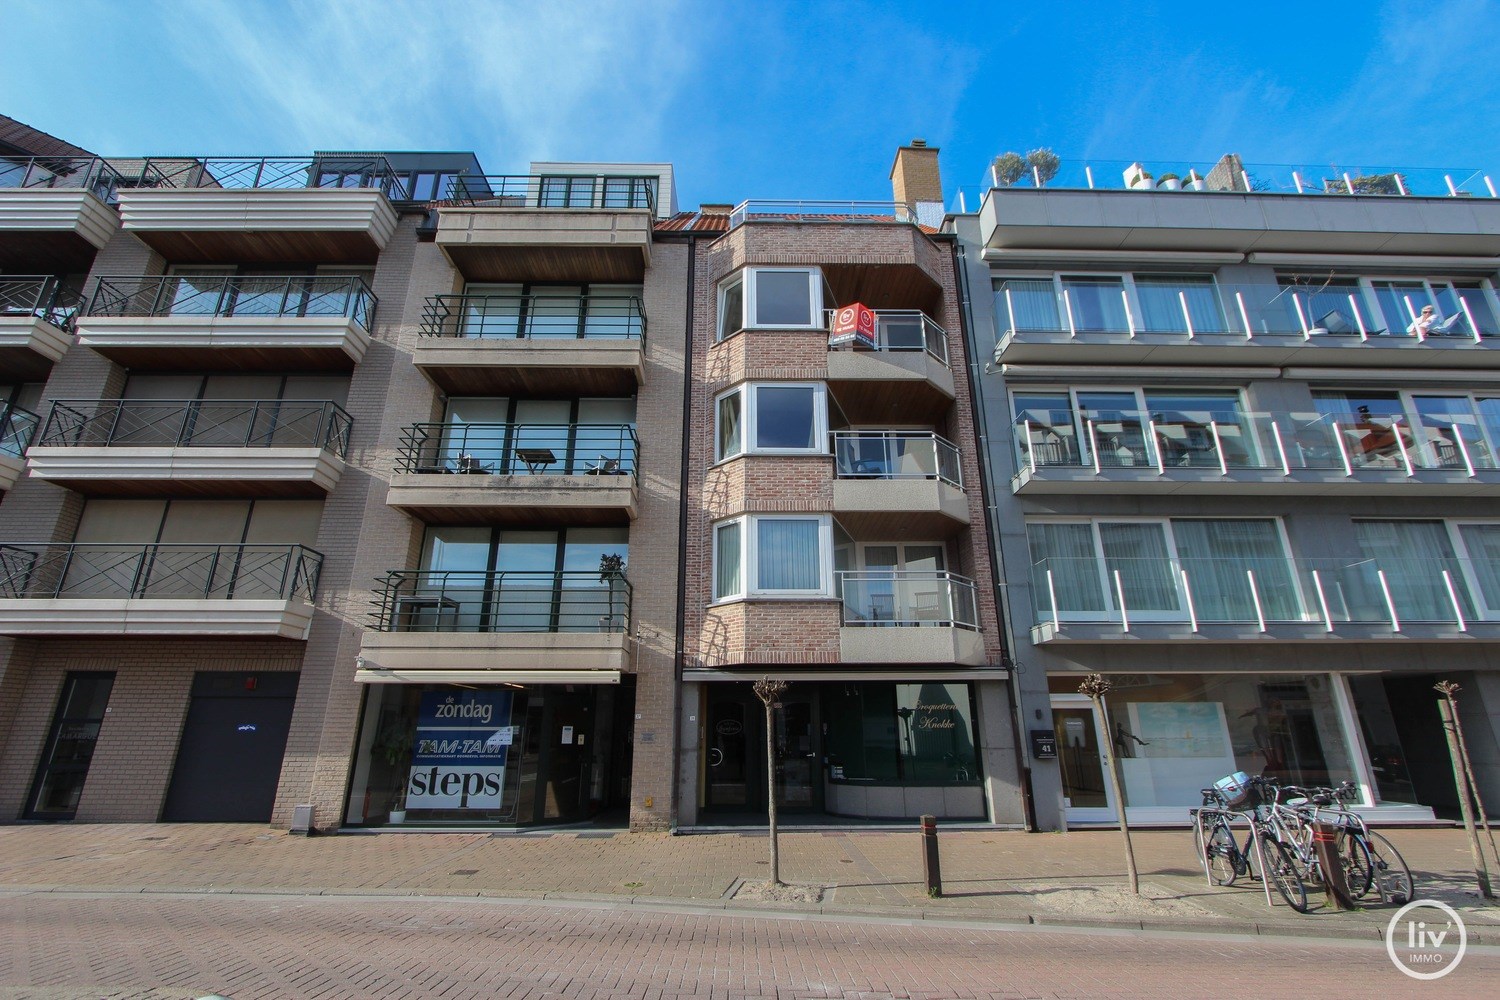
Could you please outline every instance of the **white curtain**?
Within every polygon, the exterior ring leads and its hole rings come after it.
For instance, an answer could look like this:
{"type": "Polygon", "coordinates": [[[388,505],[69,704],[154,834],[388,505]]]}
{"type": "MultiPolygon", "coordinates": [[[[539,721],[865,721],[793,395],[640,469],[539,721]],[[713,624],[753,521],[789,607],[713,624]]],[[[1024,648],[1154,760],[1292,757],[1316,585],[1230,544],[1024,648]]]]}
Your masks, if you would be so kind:
{"type": "Polygon", "coordinates": [[[820,524],[815,519],[760,518],[756,524],[757,550],[757,590],[800,590],[813,591],[821,589],[818,537],[820,524]]]}
{"type": "Polygon", "coordinates": [[[1053,283],[1050,278],[1038,279],[1008,278],[997,283],[995,293],[995,314],[999,323],[1008,327],[997,332],[1002,335],[1012,328],[1019,330],[1043,330],[1054,331],[1064,328],[1059,318],[1059,308],[1053,283]],[[1007,307],[1007,291],[1009,302],[1007,307]]]}
{"type": "Polygon", "coordinates": [[[1263,612],[1268,621],[1288,621],[1300,619],[1300,608],[1288,562],[1273,520],[1173,520],[1172,526],[1181,568],[1186,572],[1197,616],[1201,621],[1256,621],[1255,604],[1247,573],[1253,573],[1263,612]]]}
{"type": "Polygon", "coordinates": [[[1134,280],[1144,328],[1149,331],[1187,332],[1186,319],[1190,316],[1194,332],[1224,332],[1226,328],[1225,318],[1213,281],[1205,276],[1159,276],[1137,275],[1134,280]],[[1188,315],[1183,312],[1183,296],[1187,301],[1188,315]]]}
{"type": "MultiPolygon", "coordinates": [[[[1479,588],[1483,604],[1491,613],[1500,612],[1500,525],[1480,524],[1465,524],[1458,527],[1470,561],[1473,577],[1479,588]]],[[[1461,582],[1455,577],[1455,584],[1461,582]]]]}
{"type": "Polygon", "coordinates": [[[1117,522],[1098,524],[1108,577],[1111,597],[1117,600],[1113,575],[1119,572],[1127,613],[1175,613],[1180,610],[1177,587],[1162,525],[1156,523],[1117,522]]]}
{"type": "Polygon", "coordinates": [[[1090,615],[1101,616],[1106,608],[1100,588],[1099,567],[1091,526],[1085,523],[1033,523],[1027,526],[1033,570],[1033,602],[1038,620],[1050,620],[1052,615],[1047,576],[1050,570],[1052,577],[1051,585],[1057,600],[1057,614],[1061,617],[1090,615]]]}
{"type": "MultiPolygon", "coordinates": [[[[1383,571],[1399,617],[1416,621],[1454,621],[1455,613],[1441,573],[1447,569],[1457,586],[1462,579],[1445,525],[1438,521],[1362,521],[1355,524],[1361,547],[1371,564],[1368,575],[1375,578],[1374,586],[1379,588],[1377,570],[1383,571]]],[[[1383,608],[1383,593],[1379,599],[1383,608]]]]}

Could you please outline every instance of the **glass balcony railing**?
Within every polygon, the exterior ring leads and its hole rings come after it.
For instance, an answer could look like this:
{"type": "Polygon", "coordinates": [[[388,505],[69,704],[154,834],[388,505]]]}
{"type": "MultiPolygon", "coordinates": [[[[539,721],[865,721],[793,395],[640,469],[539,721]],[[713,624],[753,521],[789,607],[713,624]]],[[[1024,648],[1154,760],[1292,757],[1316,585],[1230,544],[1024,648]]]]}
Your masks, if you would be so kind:
{"type": "Polygon", "coordinates": [[[84,313],[90,316],[129,317],[199,316],[204,317],[348,317],[367,331],[371,330],[377,301],[363,279],[357,276],[282,276],[171,275],[161,276],[101,277],[84,313]]]}
{"type": "Polygon", "coordinates": [[[466,175],[452,177],[444,195],[447,204],[460,207],[551,209],[646,209],[655,212],[659,178],[653,175],[594,175],[572,174],[535,175],[466,175]]]}
{"type": "Polygon", "coordinates": [[[1128,289],[1119,278],[1080,278],[1057,285],[1049,277],[1003,280],[997,288],[995,307],[1000,337],[1040,336],[1098,343],[1146,337],[1153,344],[1179,337],[1182,343],[1228,344],[1270,340],[1389,342],[1480,340],[1500,336],[1500,301],[1479,281],[1427,284],[1421,282],[1336,280],[1298,284],[1186,282],[1137,276],[1128,289]],[[1430,318],[1423,316],[1424,305],[1434,307],[1430,318]]]}
{"type": "Polygon", "coordinates": [[[954,444],[932,432],[855,430],[832,433],[837,478],[845,479],[884,480],[901,479],[939,480],[963,490],[962,472],[958,449],[954,444]]]}
{"type": "Polygon", "coordinates": [[[50,276],[0,275],[0,317],[31,317],[39,319],[63,330],[71,330],[80,304],[79,292],[50,276]]]}
{"type": "Polygon", "coordinates": [[[941,225],[941,215],[937,212],[932,219],[919,219],[918,209],[903,202],[812,200],[751,199],[734,206],[728,218],[731,230],[747,222],[820,223],[900,223],[941,225]]]}
{"type": "Polygon", "coordinates": [[[408,198],[403,176],[397,173],[385,157],[378,154],[351,153],[296,157],[219,157],[153,157],[138,161],[141,165],[138,173],[130,172],[122,186],[145,188],[178,188],[240,190],[261,189],[349,188],[379,190],[394,202],[408,198]]]}
{"type": "Polygon", "coordinates": [[[112,400],[55,400],[37,445],[55,447],[115,447],[322,448],[342,458],[347,456],[352,424],[351,417],[333,401],[261,400],[189,400],[185,401],[120,399],[112,400]]]}
{"type": "MultiPolygon", "coordinates": [[[[875,310],[876,325],[874,351],[909,352],[924,351],[946,366],[948,362],[947,332],[927,315],[919,310],[875,310]]],[[[827,308],[824,312],[824,328],[831,327],[835,310],[827,308]]]]}
{"type": "Polygon", "coordinates": [[[0,597],[115,599],[148,598],[195,600],[299,600],[311,602],[316,594],[323,555],[298,544],[204,544],[20,543],[0,546],[0,597]]]}
{"type": "Polygon", "coordinates": [[[1184,469],[1209,469],[1225,474],[1235,470],[1266,470],[1288,475],[1297,470],[1335,471],[1348,476],[1360,471],[1388,471],[1410,476],[1419,471],[1446,471],[1467,474],[1500,468],[1500,420],[1492,421],[1477,413],[1423,413],[1415,424],[1405,417],[1352,414],[1113,410],[1076,416],[1072,411],[1029,408],[1014,420],[1013,435],[1019,466],[1035,474],[1050,468],[1088,469],[1099,475],[1114,469],[1142,469],[1165,475],[1184,469]]]}
{"type": "Polygon", "coordinates": [[[26,449],[32,441],[40,422],[40,416],[11,403],[5,403],[0,409],[0,453],[14,457],[23,457],[26,449]]]}
{"type": "Polygon", "coordinates": [[[412,473],[514,475],[635,475],[638,443],[634,426],[626,424],[419,423],[406,428],[398,454],[398,471],[412,473]]]}
{"type": "Polygon", "coordinates": [[[388,572],[376,593],[373,626],[377,631],[396,632],[629,633],[632,598],[631,583],[622,575],[606,575],[596,570],[548,572],[520,571],[399,570],[388,572]]]}
{"type": "Polygon", "coordinates": [[[1407,623],[1443,624],[1465,631],[1476,621],[1500,621],[1500,573],[1489,561],[1460,558],[1289,560],[1281,557],[1228,553],[1215,557],[1169,559],[1048,557],[1033,563],[1031,574],[1035,623],[1061,625],[1070,622],[1119,625],[1123,630],[1142,623],[1217,624],[1249,624],[1262,631],[1274,623],[1312,623],[1332,632],[1341,624],[1381,625],[1398,632],[1407,623]]]}
{"type": "Polygon", "coordinates": [[[623,339],[645,340],[646,320],[641,297],[630,295],[535,294],[530,295],[466,294],[433,295],[427,299],[419,332],[422,336],[507,340],[515,339],[536,340],[623,339]]]}
{"type": "Polygon", "coordinates": [[[847,627],[920,626],[978,629],[977,601],[974,581],[955,574],[937,571],[847,570],[837,572],[838,593],[843,603],[842,624],[847,627]]]}
{"type": "Polygon", "coordinates": [[[116,191],[121,184],[121,175],[103,159],[96,157],[29,157],[0,156],[0,189],[79,189],[89,191],[105,202],[114,202],[116,191]]]}

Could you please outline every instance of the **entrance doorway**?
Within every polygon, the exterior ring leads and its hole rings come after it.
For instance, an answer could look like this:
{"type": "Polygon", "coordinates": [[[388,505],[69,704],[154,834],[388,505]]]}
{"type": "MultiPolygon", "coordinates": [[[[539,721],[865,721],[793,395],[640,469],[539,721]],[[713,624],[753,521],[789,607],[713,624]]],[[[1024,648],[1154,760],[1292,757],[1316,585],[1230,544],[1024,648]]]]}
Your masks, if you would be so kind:
{"type": "Polygon", "coordinates": [[[75,816],[107,707],[115,674],[103,672],[74,672],[66,676],[46,746],[33,785],[25,815],[27,819],[70,820],[75,816]]]}
{"type": "Polygon", "coordinates": [[[1102,734],[1096,712],[1090,699],[1080,695],[1052,695],[1051,702],[1058,759],[1061,773],[1066,814],[1069,820],[1079,822],[1105,822],[1115,818],[1113,794],[1105,775],[1100,750],[1102,734]]]}
{"type": "MultiPolygon", "coordinates": [[[[749,819],[767,816],[765,708],[748,684],[706,684],[706,709],[704,812],[717,815],[740,814],[749,819]]],[[[819,704],[815,686],[794,683],[786,690],[773,714],[776,761],[774,780],[779,813],[811,813],[823,810],[822,749],[819,704]]]]}
{"type": "Polygon", "coordinates": [[[299,679],[295,672],[252,673],[199,672],[195,675],[190,703],[162,816],[163,822],[270,822],[299,679]]]}

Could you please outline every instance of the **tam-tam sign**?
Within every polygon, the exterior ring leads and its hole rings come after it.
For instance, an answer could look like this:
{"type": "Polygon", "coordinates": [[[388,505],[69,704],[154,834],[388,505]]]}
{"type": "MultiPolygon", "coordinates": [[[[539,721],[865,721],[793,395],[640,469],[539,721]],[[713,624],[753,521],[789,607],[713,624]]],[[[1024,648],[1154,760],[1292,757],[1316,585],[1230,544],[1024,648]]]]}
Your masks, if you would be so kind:
{"type": "Polygon", "coordinates": [[[872,349],[876,347],[876,330],[875,313],[861,303],[854,303],[835,310],[830,332],[829,347],[851,344],[864,346],[872,349]]]}

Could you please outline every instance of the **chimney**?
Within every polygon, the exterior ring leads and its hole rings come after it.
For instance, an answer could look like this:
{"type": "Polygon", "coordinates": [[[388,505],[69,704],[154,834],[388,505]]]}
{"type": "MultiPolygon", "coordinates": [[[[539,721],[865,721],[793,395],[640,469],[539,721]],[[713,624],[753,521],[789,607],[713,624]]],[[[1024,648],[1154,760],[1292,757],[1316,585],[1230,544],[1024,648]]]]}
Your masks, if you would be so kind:
{"type": "Polygon", "coordinates": [[[905,204],[914,211],[922,222],[929,224],[940,224],[942,220],[944,201],[938,162],[938,148],[928,146],[923,138],[914,138],[910,143],[898,149],[891,172],[894,201],[905,204]]]}

